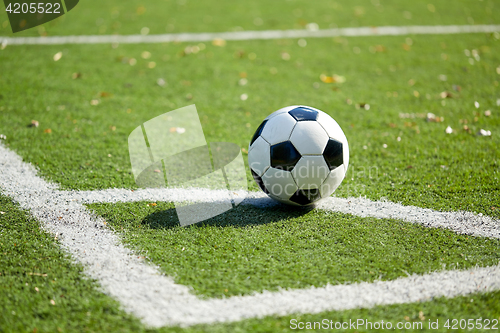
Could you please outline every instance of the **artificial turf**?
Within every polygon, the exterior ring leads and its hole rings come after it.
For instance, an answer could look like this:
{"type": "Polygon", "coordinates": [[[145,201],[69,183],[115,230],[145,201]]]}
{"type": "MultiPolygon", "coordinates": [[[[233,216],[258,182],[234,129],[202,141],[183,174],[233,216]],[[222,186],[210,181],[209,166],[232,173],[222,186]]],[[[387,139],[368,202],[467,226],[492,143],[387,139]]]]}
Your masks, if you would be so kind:
{"type": "Polygon", "coordinates": [[[304,0],[285,1],[281,0],[270,2],[264,0],[246,1],[221,0],[216,2],[207,1],[174,0],[152,1],[145,3],[129,0],[88,1],[82,1],[69,13],[39,27],[13,34],[5,12],[0,11],[0,35],[17,36],[129,34],[149,33],[150,34],[194,32],[290,29],[319,28],[323,29],[341,27],[403,25],[436,25],[437,23],[445,25],[456,24],[493,24],[498,23],[499,6],[492,0],[479,1],[471,0],[457,0],[451,5],[447,0],[418,0],[408,3],[395,0],[353,0],[348,2],[332,1],[317,1],[312,5],[310,1],[304,0]]]}
{"type": "MultiPolygon", "coordinates": [[[[286,105],[307,104],[329,112],[339,123],[348,137],[351,152],[350,169],[335,196],[364,196],[441,210],[465,210],[500,218],[499,160],[500,100],[500,37],[499,33],[424,36],[309,38],[305,42],[294,39],[254,41],[120,45],[0,46],[0,134],[8,136],[0,141],[40,170],[40,175],[66,189],[83,190],[136,187],[130,168],[127,138],[132,129],[155,116],[194,103],[198,108],[207,140],[235,142],[245,150],[254,130],[269,113],[286,105]],[[324,83],[319,75],[344,77],[346,82],[324,83]],[[441,121],[426,121],[427,113],[434,113],[441,121]],[[490,130],[491,136],[476,135],[481,129],[490,130]],[[32,120],[38,121],[39,127],[29,127],[32,120]],[[448,125],[454,132],[444,132],[448,125]]],[[[200,297],[245,294],[261,290],[392,278],[433,270],[498,264],[498,240],[459,236],[445,230],[425,228],[393,220],[364,219],[338,213],[273,210],[244,206],[204,223],[186,228],[178,228],[171,204],[158,202],[154,208],[144,203],[94,204],[89,207],[108,219],[127,244],[148,257],[178,281],[191,286],[200,297]]],[[[83,276],[82,267],[71,260],[48,233],[6,197],[0,198],[0,244],[0,331],[187,332],[289,332],[291,318],[307,321],[354,319],[421,322],[439,319],[441,332],[446,319],[500,318],[500,292],[494,292],[419,303],[281,317],[272,316],[225,324],[200,325],[189,328],[169,327],[157,330],[146,328],[136,319],[124,313],[117,302],[100,292],[97,283],[83,276]]],[[[396,0],[336,2],[283,1],[219,2],[163,1],[143,3],[115,0],[103,2],[82,1],[69,13],[43,26],[13,35],[4,12],[0,12],[0,36],[13,36],[164,33],[282,29],[312,29],[339,27],[408,25],[498,24],[499,8],[495,1],[445,0],[402,2],[396,0]]],[[[248,173],[250,190],[259,190],[248,173]]]]}
{"type": "Polygon", "coordinates": [[[139,321],[120,310],[119,303],[98,290],[98,284],[83,274],[83,267],[72,260],[60,246],[54,236],[40,229],[39,223],[23,211],[6,196],[0,195],[0,332],[64,332],[68,331],[79,332],[115,332],[117,327],[129,326],[131,330],[142,326],[139,321]]]}
{"type": "MultiPolygon", "coordinates": [[[[206,325],[197,325],[189,328],[171,327],[152,329],[144,326],[136,319],[123,312],[117,302],[100,292],[98,284],[82,275],[82,267],[74,262],[60,247],[54,237],[40,229],[39,223],[22,210],[7,197],[0,196],[0,241],[0,301],[2,308],[0,315],[0,331],[5,332],[183,332],[291,332],[291,320],[295,319],[301,322],[329,321],[338,322],[361,319],[372,322],[389,321],[395,325],[399,322],[423,323],[425,329],[429,321],[439,320],[439,330],[431,331],[446,332],[444,325],[447,319],[474,319],[474,323],[481,317],[483,325],[486,319],[500,319],[500,292],[484,293],[452,298],[439,298],[419,303],[379,306],[369,309],[356,309],[344,311],[329,311],[316,314],[299,314],[280,317],[272,316],[250,319],[237,322],[206,325]]],[[[218,226],[222,229],[228,227],[218,226]]]]}
{"type": "MultiPolygon", "coordinates": [[[[500,117],[498,103],[500,36],[493,34],[465,34],[459,36],[426,36],[362,38],[308,39],[306,48],[298,46],[295,40],[229,42],[224,48],[208,44],[196,54],[184,52],[191,44],[122,45],[115,49],[108,45],[10,46],[0,52],[1,90],[0,110],[2,114],[1,133],[7,136],[5,143],[25,159],[39,168],[42,176],[61,185],[65,189],[135,188],[128,155],[127,136],[134,128],[155,116],[189,104],[196,104],[208,142],[219,141],[235,142],[245,150],[254,130],[269,113],[286,105],[301,104],[310,105],[326,111],[340,123],[349,141],[351,158],[347,177],[335,194],[342,197],[363,195],[374,200],[385,199],[440,210],[465,210],[500,217],[499,144],[500,117]],[[320,74],[345,76],[345,83],[323,83],[320,74]],[[425,121],[427,113],[434,113],[442,122],[425,121]],[[477,52],[479,61],[464,54],[464,50],[477,52]],[[51,58],[60,50],[64,56],[56,62],[51,58]],[[491,131],[491,136],[476,135],[482,129],[491,131]],[[29,127],[31,120],[37,120],[40,127],[29,127]],[[158,77],[168,83],[162,87],[157,84],[158,77]],[[149,59],[141,58],[145,50],[151,54],[149,59]],[[444,132],[448,125],[454,130],[450,135],[444,132]],[[246,75],[247,85],[237,84],[246,75]],[[137,65],[129,65],[130,58],[136,59],[137,65]],[[248,100],[239,99],[242,94],[248,94],[248,100]],[[290,56],[290,60],[282,60],[285,53],[290,56]]],[[[248,172],[250,190],[258,189],[248,172]]]]}
{"type": "Polygon", "coordinates": [[[355,217],[350,215],[317,210],[291,209],[282,205],[270,208],[259,208],[251,206],[241,206],[211,219],[189,227],[180,227],[173,204],[165,203],[137,202],[133,203],[91,204],[89,208],[106,219],[110,226],[120,234],[125,244],[150,260],[178,283],[191,286],[196,294],[206,297],[219,297],[252,293],[266,290],[275,291],[281,288],[302,288],[364,281],[389,280],[415,273],[420,274],[446,269],[464,269],[476,266],[489,266],[498,264],[500,260],[500,240],[496,239],[458,235],[448,230],[429,228],[395,220],[355,217]]]}

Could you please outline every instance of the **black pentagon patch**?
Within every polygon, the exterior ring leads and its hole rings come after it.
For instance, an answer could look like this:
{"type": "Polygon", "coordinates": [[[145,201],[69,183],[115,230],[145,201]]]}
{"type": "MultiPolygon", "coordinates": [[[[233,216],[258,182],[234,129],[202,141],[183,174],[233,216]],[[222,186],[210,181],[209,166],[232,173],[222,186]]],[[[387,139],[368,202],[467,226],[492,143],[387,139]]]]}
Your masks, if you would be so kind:
{"type": "Polygon", "coordinates": [[[251,146],[256,139],[260,136],[262,132],[264,127],[268,120],[264,120],[259,126],[253,136],[251,140],[250,145],[251,146]]]}
{"type": "Polygon", "coordinates": [[[332,170],[343,164],[343,146],[341,142],[335,140],[330,138],[323,152],[323,156],[330,170],[332,170]]]}
{"type": "Polygon", "coordinates": [[[296,121],[316,121],[318,116],[318,112],[315,110],[310,109],[303,107],[298,107],[288,112],[296,121]]]}
{"type": "Polygon", "coordinates": [[[296,203],[300,205],[305,205],[310,204],[320,199],[321,197],[319,189],[305,189],[303,190],[299,189],[291,196],[289,200],[296,203]]]}
{"type": "Polygon", "coordinates": [[[254,179],[262,191],[266,193],[267,194],[269,194],[269,192],[265,186],[263,182],[261,177],[256,174],[252,169],[251,172],[254,179]]]}
{"type": "Polygon", "coordinates": [[[290,141],[286,141],[275,145],[272,145],[270,149],[271,161],[271,166],[281,170],[292,171],[294,167],[301,157],[300,153],[299,153],[290,141]]]}

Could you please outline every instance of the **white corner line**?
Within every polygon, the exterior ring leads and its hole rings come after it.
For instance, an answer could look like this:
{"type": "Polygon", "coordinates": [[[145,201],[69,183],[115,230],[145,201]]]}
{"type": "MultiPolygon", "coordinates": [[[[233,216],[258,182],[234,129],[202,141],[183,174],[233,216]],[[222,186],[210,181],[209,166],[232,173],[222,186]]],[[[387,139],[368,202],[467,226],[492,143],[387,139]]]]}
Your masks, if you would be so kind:
{"type": "Polygon", "coordinates": [[[293,38],[319,38],[345,36],[343,37],[376,36],[421,35],[444,34],[483,33],[500,32],[500,25],[437,25],[435,26],[390,26],[368,27],[337,28],[317,30],[277,30],[255,31],[220,32],[185,33],[147,35],[90,35],[68,36],[28,37],[10,37],[0,36],[0,44],[5,45],[49,45],[72,44],[91,44],[114,43],[127,44],[150,43],[187,42],[207,42],[218,38],[232,41],[245,40],[263,40],[293,38]]]}
{"type": "MultiPolygon", "coordinates": [[[[144,324],[153,327],[172,325],[188,326],[196,324],[235,321],[248,318],[299,313],[315,313],[332,310],[343,310],[381,305],[408,303],[429,300],[435,297],[452,297],[500,289],[500,266],[436,272],[422,275],[415,275],[390,281],[367,282],[302,289],[258,293],[248,296],[238,296],[226,298],[202,300],[191,294],[187,286],[176,284],[173,279],[162,274],[159,268],[148,263],[123,246],[119,238],[111,229],[106,227],[102,219],[92,214],[82,203],[89,202],[120,202],[116,198],[126,192],[135,193],[132,199],[150,199],[150,195],[162,195],[169,200],[177,195],[198,196],[201,190],[183,193],[177,192],[161,193],[124,190],[112,190],[85,192],[59,191],[56,185],[47,182],[37,176],[35,168],[21,159],[18,155],[0,144],[0,192],[16,201],[24,209],[29,210],[45,229],[57,235],[60,243],[75,259],[84,265],[86,274],[98,280],[105,292],[119,301],[125,310],[140,318],[144,324]]],[[[262,195],[255,195],[253,205],[270,204],[266,199],[261,203],[262,195]]],[[[386,214],[383,210],[393,206],[384,206],[380,214],[386,214]]]]}
{"type": "MultiPolygon", "coordinates": [[[[441,212],[430,209],[413,206],[405,206],[401,204],[388,201],[374,201],[364,198],[344,198],[330,197],[321,201],[316,205],[316,209],[343,213],[361,217],[373,217],[383,219],[395,219],[417,224],[431,228],[443,228],[451,230],[459,234],[493,238],[500,238],[500,221],[484,215],[463,211],[441,212]]],[[[227,192],[222,190],[166,188],[159,189],[140,189],[136,190],[124,189],[112,189],[89,191],[60,191],[58,195],[84,204],[93,203],[109,203],[147,201],[156,202],[219,202],[227,200],[227,192]]],[[[248,204],[260,207],[267,207],[279,204],[270,198],[262,192],[251,192],[239,191],[232,193],[246,199],[240,204],[248,204]]]]}

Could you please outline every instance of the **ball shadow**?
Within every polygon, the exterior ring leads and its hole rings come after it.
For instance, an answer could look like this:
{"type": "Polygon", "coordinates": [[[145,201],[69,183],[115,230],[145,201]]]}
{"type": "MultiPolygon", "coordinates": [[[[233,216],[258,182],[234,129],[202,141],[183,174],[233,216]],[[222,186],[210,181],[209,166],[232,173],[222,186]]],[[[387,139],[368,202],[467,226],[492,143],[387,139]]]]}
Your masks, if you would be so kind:
{"type": "MultiPolygon", "coordinates": [[[[262,225],[281,221],[292,218],[296,218],[305,215],[315,207],[311,206],[302,207],[285,205],[266,198],[254,199],[246,200],[241,204],[228,211],[209,219],[187,226],[187,228],[196,227],[214,226],[221,227],[243,227],[255,225],[262,225]]],[[[147,228],[154,229],[168,229],[180,227],[180,223],[175,208],[171,208],[166,210],[155,212],[147,216],[142,220],[141,225],[147,228]]]]}

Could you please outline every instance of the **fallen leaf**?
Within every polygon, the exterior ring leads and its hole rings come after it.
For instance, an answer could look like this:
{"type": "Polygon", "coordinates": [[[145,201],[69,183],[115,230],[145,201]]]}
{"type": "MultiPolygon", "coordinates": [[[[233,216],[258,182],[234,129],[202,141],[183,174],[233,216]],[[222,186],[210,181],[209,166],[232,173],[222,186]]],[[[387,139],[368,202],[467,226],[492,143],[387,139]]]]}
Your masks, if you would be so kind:
{"type": "Polygon", "coordinates": [[[453,98],[453,96],[450,92],[444,91],[440,93],[440,97],[444,99],[445,98],[453,98]]]}
{"type": "Polygon", "coordinates": [[[370,105],[367,103],[359,103],[355,104],[355,106],[357,109],[362,108],[366,110],[369,110],[370,109],[370,105]]]}
{"type": "Polygon", "coordinates": [[[212,43],[215,47],[216,46],[222,47],[226,45],[226,41],[224,39],[220,38],[217,38],[212,41],[212,43]]]}
{"type": "Polygon", "coordinates": [[[320,76],[320,80],[325,83],[331,83],[335,82],[333,78],[333,77],[325,75],[326,74],[321,74],[320,76]]]}
{"type": "Polygon", "coordinates": [[[444,117],[440,117],[435,115],[432,113],[427,113],[426,120],[428,122],[442,122],[444,121],[444,117]]]}
{"type": "Polygon", "coordinates": [[[49,127],[48,129],[46,129],[45,128],[44,133],[48,133],[48,134],[52,133],[52,131],[49,127]]]}
{"type": "Polygon", "coordinates": [[[53,60],[56,61],[60,60],[62,56],[62,52],[60,52],[56,53],[53,57],[53,60]]]}
{"type": "Polygon", "coordinates": [[[340,83],[344,83],[346,80],[347,79],[343,76],[335,74],[333,74],[334,83],[335,82],[340,83]]]}

